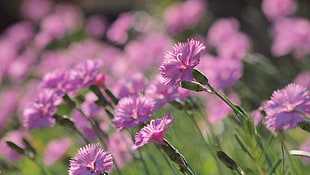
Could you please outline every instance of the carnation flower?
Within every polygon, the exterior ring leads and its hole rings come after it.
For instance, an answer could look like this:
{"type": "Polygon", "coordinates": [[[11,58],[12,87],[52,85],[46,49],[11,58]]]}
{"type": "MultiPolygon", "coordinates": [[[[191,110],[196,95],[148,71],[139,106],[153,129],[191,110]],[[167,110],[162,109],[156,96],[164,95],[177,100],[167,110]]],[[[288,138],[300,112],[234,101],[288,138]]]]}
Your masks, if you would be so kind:
{"type": "Polygon", "coordinates": [[[51,141],[47,146],[45,150],[43,160],[44,164],[49,166],[56,162],[59,159],[64,156],[66,152],[70,147],[72,144],[71,140],[68,138],[61,138],[63,139],[59,139],[51,141]]]}
{"type": "Polygon", "coordinates": [[[200,56],[201,52],[205,49],[205,46],[200,42],[192,39],[185,43],[179,43],[175,45],[172,51],[166,53],[164,57],[164,61],[160,68],[161,74],[164,78],[167,85],[175,86],[180,84],[183,80],[191,81],[193,78],[192,71],[196,65],[198,65],[200,60],[200,56]]]}
{"type": "Polygon", "coordinates": [[[84,147],[79,149],[77,155],[72,159],[70,161],[69,175],[99,175],[104,174],[111,170],[113,163],[112,157],[110,153],[106,152],[101,148],[100,149],[99,144],[89,144],[84,147]]]}
{"type": "Polygon", "coordinates": [[[134,127],[143,123],[149,121],[154,109],[154,103],[152,99],[148,97],[140,96],[131,96],[129,97],[125,97],[120,100],[118,104],[115,108],[115,117],[113,120],[113,122],[115,126],[118,130],[121,130],[129,128],[134,128],[134,127]]]}
{"type": "Polygon", "coordinates": [[[171,114],[170,115],[166,115],[162,118],[164,119],[156,119],[151,121],[150,124],[149,124],[142,128],[140,132],[135,136],[135,143],[132,147],[133,151],[134,150],[138,148],[141,147],[146,144],[153,141],[157,142],[159,144],[165,144],[163,140],[164,140],[164,133],[173,125],[165,126],[167,125],[173,121],[173,118],[171,114]]]}
{"type": "Polygon", "coordinates": [[[302,72],[299,74],[298,75],[294,80],[295,83],[305,87],[309,89],[310,89],[310,77],[309,79],[310,75],[310,71],[305,71],[303,72],[302,72]]]}
{"type": "Polygon", "coordinates": [[[125,167],[127,163],[131,162],[133,159],[133,157],[130,151],[130,148],[132,144],[133,146],[133,142],[130,135],[128,133],[116,132],[115,132],[110,135],[107,141],[107,147],[113,156],[114,160],[118,167],[119,168],[121,169],[125,167]]]}
{"type": "Polygon", "coordinates": [[[24,109],[23,114],[23,124],[27,129],[41,128],[54,125],[55,124],[55,120],[53,117],[57,110],[56,105],[60,104],[61,100],[58,96],[56,96],[54,92],[50,90],[42,90],[44,91],[40,92],[36,100],[30,105],[24,109]]]}
{"type": "Polygon", "coordinates": [[[263,0],[262,5],[262,9],[267,18],[271,21],[278,20],[287,16],[288,15],[292,14],[296,11],[297,7],[296,2],[293,0],[263,0]]]}
{"type": "Polygon", "coordinates": [[[91,84],[95,84],[98,73],[99,75],[99,70],[100,62],[96,60],[87,60],[75,66],[71,72],[71,74],[74,78],[75,82],[78,86],[78,87],[82,88],[90,86],[91,84]]]}
{"type": "Polygon", "coordinates": [[[266,113],[266,117],[264,121],[268,129],[272,131],[277,131],[282,129],[286,130],[293,129],[297,127],[299,122],[301,122],[305,120],[304,116],[300,113],[310,114],[310,99],[308,90],[306,88],[293,83],[288,85],[283,89],[273,92],[271,99],[263,104],[263,107],[266,113]]]}
{"type": "Polygon", "coordinates": [[[168,86],[164,84],[164,78],[161,76],[157,76],[154,81],[152,81],[146,89],[145,94],[155,100],[155,110],[159,109],[160,108],[167,103],[171,102],[178,98],[183,99],[187,97],[188,97],[190,91],[187,90],[179,87],[174,87],[168,86]]]}

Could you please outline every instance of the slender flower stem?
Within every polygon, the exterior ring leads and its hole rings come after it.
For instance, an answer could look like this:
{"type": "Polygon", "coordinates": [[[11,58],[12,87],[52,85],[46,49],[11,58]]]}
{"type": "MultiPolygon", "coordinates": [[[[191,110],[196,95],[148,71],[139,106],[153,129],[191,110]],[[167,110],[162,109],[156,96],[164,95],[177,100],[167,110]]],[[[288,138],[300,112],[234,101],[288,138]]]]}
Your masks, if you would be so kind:
{"type": "Polygon", "coordinates": [[[161,153],[161,154],[165,160],[165,161],[171,169],[174,175],[178,175],[177,171],[176,173],[174,166],[173,168],[172,165],[165,155],[164,154],[163,150],[159,150],[161,149],[156,145],[155,146],[161,153]]]}
{"type": "Polygon", "coordinates": [[[150,172],[146,163],[146,161],[145,161],[141,151],[141,149],[138,149],[139,154],[141,162],[142,162],[146,175],[150,175],[150,172]]]}
{"type": "Polygon", "coordinates": [[[36,165],[40,170],[42,174],[43,175],[49,175],[47,173],[42,166],[37,160],[36,158],[32,159],[31,159],[36,165]]]}

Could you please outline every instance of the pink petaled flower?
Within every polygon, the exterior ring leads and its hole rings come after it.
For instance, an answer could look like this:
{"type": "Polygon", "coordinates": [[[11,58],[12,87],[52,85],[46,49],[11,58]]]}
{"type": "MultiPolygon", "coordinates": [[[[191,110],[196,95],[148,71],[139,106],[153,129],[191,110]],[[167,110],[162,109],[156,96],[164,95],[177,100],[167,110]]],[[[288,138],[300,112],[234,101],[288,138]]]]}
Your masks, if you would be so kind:
{"type": "Polygon", "coordinates": [[[148,97],[140,96],[128,96],[130,97],[125,97],[120,100],[118,104],[115,108],[115,117],[113,120],[113,122],[115,126],[118,130],[121,130],[129,128],[133,128],[145,122],[149,121],[154,109],[154,103],[152,99],[148,97]]]}
{"type": "Polygon", "coordinates": [[[303,72],[302,72],[296,77],[294,81],[295,83],[305,87],[309,89],[310,89],[310,71],[305,71],[303,72]]]}
{"type": "Polygon", "coordinates": [[[262,5],[262,9],[267,18],[271,21],[274,21],[285,17],[292,14],[296,11],[297,7],[296,2],[293,0],[263,0],[262,5]]]}
{"type": "Polygon", "coordinates": [[[69,175],[99,175],[104,174],[111,170],[113,164],[113,160],[111,154],[107,152],[103,149],[99,147],[99,144],[89,144],[84,147],[79,149],[77,155],[72,159],[70,161],[69,175]]]}
{"type": "Polygon", "coordinates": [[[288,85],[284,89],[278,90],[273,92],[271,99],[263,104],[263,107],[266,113],[265,123],[268,129],[272,131],[277,131],[282,129],[286,130],[293,129],[297,127],[299,122],[301,122],[305,120],[304,116],[300,113],[310,114],[310,98],[308,90],[306,88],[293,83],[288,85]]]}
{"type": "Polygon", "coordinates": [[[63,139],[59,139],[51,141],[47,146],[44,152],[44,155],[43,160],[44,164],[49,166],[53,164],[59,159],[64,156],[66,152],[70,147],[72,144],[71,140],[68,138],[61,138],[63,139]]]}
{"type": "Polygon", "coordinates": [[[87,19],[86,31],[91,35],[94,37],[98,38],[102,37],[103,33],[104,34],[106,27],[106,23],[107,23],[105,18],[98,15],[94,15],[96,16],[91,16],[91,17],[87,19]]]}
{"type": "MultiPolygon", "coordinates": [[[[208,94],[207,99],[208,100],[206,106],[206,108],[207,118],[210,123],[216,123],[222,120],[228,116],[232,111],[232,109],[224,102],[215,96],[208,94]]],[[[228,97],[234,104],[238,104],[239,103],[239,99],[237,95],[238,94],[233,93],[231,94],[229,94],[228,97]]]]}
{"type": "Polygon", "coordinates": [[[115,162],[119,168],[124,168],[126,165],[127,164],[133,160],[133,157],[130,150],[131,146],[132,144],[133,146],[133,142],[130,135],[127,133],[115,132],[110,135],[109,136],[107,143],[107,149],[110,150],[115,162]]]}
{"type": "Polygon", "coordinates": [[[74,84],[70,78],[68,73],[67,72],[57,71],[46,73],[41,83],[42,88],[53,90],[56,94],[60,96],[73,92],[77,90],[77,85],[74,85],[74,84]]]}
{"type": "Polygon", "coordinates": [[[257,109],[253,111],[252,110],[251,115],[255,126],[257,126],[262,120],[262,116],[260,110],[261,109],[257,109]]]}
{"type": "Polygon", "coordinates": [[[127,77],[126,77],[121,80],[120,81],[116,87],[116,93],[115,93],[119,99],[120,98],[127,97],[133,95],[139,95],[145,88],[147,83],[147,79],[145,77],[142,73],[135,73],[131,75],[127,77]]]}
{"type": "Polygon", "coordinates": [[[49,90],[43,90],[43,91],[39,93],[37,99],[30,105],[24,109],[23,114],[23,124],[26,128],[30,129],[39,128],[43,128],[49,126],[51,126],[55,124],[55,120],[53,116],[57,111],[56,105],[60,105],[61,99],[57,96],[56,96],[54,92],[49,90]]]}
{"type": "Polygon", "coordinates": [[[202,71],[208,78],[210,84],[216,89],[221,90],[225,88],[229,87],[235,83],[243,74],[243,66],[241,61],[239,60],[224,57],[216,58],[210,55],[206,55],[202,57],[202,63],[197,66],[199,70],[203,70],[202,71]]]}
{"type": "Polygon", "coordinates": [[[164,57],[165,57],[163,63],[160,68],[161,74],[164,78],[167,85],[176,86],[180,84],[183,80],[191,81],[193,78],[192,71],[197,64],[198,66],[200,59],[200,55],[202,51],[206,48],[201,42],[193,40],[194,39],[188,39],[188,43],[179,43],[175,45],[172,51],[166,53],[164,57]]]}
{"type": "Polygon", "coordinates": [[[160,108],[167,103],[171,102],[178,98],[181,99],[187,98],[190,92],[190,91],[187,90],[179,87],[174,87],[165,85],[164,82],[164,78],[161,76],[157,76],[154,81],[152,81],[146,89],[145,94],[155,100],[155,105],[154,109],[156,110],[160,108]]]}
{"type": "Polygon", "coordinates": [[[159,144],[165,144],[163,140],[164,140],[164,134],[172,125],[167,126],[168,124],[172,122],[174,118],[173,118],[171,114],[169,115],[165,114],[167,115],[164,115],[163,119],[156,119],[151,121],[150,124],[147,125],[141,129],[139,133],[135,136],[135,143],[132,147],[133,151],[134,150],[144,145],[153,141],[157,142],[159,144]]]}
{"type": "Polygon", "coordinates": [[[23,148],[25,148],[25,146],[22,140],[26,135],[26,132],[22,130],[14,130],[16,131],[11,131],[9,132],[1,139],[0,144],[0,154],[3,155],[6,160],[12,161],[16,161],[21,158],[22,158],[22,155],[21,155],[14,150],[10,147],[8,146],[6,142],[9,141],[13,142],[14,143],[20,147],[23,148]]]}
{"type": "Polygon", "coordinates": [[[124,14],[120,14],[116,21],[111,25],[107,32],[107,38],[117,44],[123,44],[127,41],[128,37],[128,33],[129,29],[133,26],[134,20],[133,15],[129,13],[122,13],[124,14]]]}
{"type": "Polygon", "coordinates": [[[71,71],[71,75],[75,81],[76,85],[80,88],[88,87],[89,86],[93,84],[95,84],[97,76],[99,73],[99,67],[101,63],[100,61],[96,60],[87,60],[83,62],[76,65],[71,71]]]}

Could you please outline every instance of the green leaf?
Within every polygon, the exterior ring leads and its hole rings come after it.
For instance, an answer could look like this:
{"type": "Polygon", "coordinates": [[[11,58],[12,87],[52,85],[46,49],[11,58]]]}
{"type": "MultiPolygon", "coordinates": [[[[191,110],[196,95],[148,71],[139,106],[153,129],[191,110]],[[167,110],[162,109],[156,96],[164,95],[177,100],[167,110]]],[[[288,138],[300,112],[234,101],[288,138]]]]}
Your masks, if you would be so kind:
{"type": "Polygon", "coordinates": [[[15,151],[20,154],[25,155],[25,150],[14,143],[10,141],[6,141],[6,144],[15,151]]]}
{"type": "Polygon", "coordinates": [[[193,69],[192,73],[195,80],[201,84],[203,85],[207,85],[209,84],[208,81],[207,77],[201,72],[199,70],[195,69],[193,69]]]}
{"type": "Polygon", "coordinates": [[[200,84],[196,82],[190,81],[182,81],[181,83],[181,87],[185,88],[186,89],[198,92],[205,91],[206,91],[206,88],[205,88],[200,84]]]}

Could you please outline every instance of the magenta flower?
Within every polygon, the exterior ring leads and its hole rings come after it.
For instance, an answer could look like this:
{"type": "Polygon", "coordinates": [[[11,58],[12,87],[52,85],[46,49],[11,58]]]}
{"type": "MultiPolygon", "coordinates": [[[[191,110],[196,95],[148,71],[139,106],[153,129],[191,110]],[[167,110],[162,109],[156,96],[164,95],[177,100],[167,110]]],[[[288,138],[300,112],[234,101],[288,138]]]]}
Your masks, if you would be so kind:
{"type": "Polygon", "coordinates": [[[20,147],[23,148],[25,148],[25,146],[22,140],[22,138],[26,137],[27,135],[25,131],[21,130],[14,130],[16,131],[11,131],[7,133],[4,136],[1,140],[0,143],[0,154],[7,160],[12,161],[16,161],[23,157],[22,156],[22,155],[18,153],[7,145],[6,142],[9,141],[13,142],[14,143],[20,147]]]}
{"type": "Polygon", "coordinates": [[[72,69],[71,74],[74,78],[76,85],[81,88],[87,87],[93,84],[95,84],[97,75],[99,74],[99,71],[100,61],[96,60],[87,60],[83,62],[78,64],[72,69]]]}
{"type": "Polygon", "coordinates": [[[200,55],[202,51],[206,48],[201,42],[192,39],[185,43],[179,43],[175,45],[172,51],[166,53],[165,56],[163,63],[160,68],[161,74],[164,78],[167,85],[175,86],[180,84],[183,80],[191,81],[193,78],[192,71],[197,64],[198,66],[200,59],[200,55]]]}
{"type": "Polygon", "coordinates": [[[60,105],[61,99],[57,96],[56,96],[54,92],[50,90],[43,90],[43,91],[39,93],[37,99],[30,105],[24,109],[23,114],[23,124],[26,128],[30,129],[39,128],[43,128],[49,126],[51,126],[55,124],[55,120],[53,116],[57,111],[56,105],[60,105]]]}
{"type": "Polygon", "coordinates": [[[297,127],[299,122],[301,122],[305,120],[304,116],[300,112],[307,114],[310,114],[310,99],[308,90],[306,88],[293,83],[288,85],[284,89],[278,90],[273,92],[271,99],[263,104],[263,107],[266,113],[266,117],[264,122],[269,130],[273,131],[277,131],[282,129],[286,130],[293,129],[297,127]]]}
{"type": "Polygon", "coordinates": [[[262,9],[267,18],[271,21],[278,20],[292,14],[296,11],[297,7],[296,2],[293,0],[263,0],[262,5],[262,9]]]}
{"type": "Polygon", "coordinates": [[[119,168],[124,168],[126,165],[127,164],[133,160],[133,157],[130,149],[133,144],[133,142],[130,135],[128,133],[116,132],[115,132],[110,135],[109,136],[107,143],[107,149],[112,152],[111,153],[115,162],[119,168]]]}
{"type": "Polygon", "coordinates": [[[115,126],[118,130],[121,130],[129,128],[133,128],[145,122],[149,121],[154,109],[154,103],[152,99],[148,97],[140,96],[132,96],[128,97],[125,97],[120,100],[118,104],[115,108],[115,117],[113,120],[113,122],[115,126]]]}
{"type": "Polygon", "coordinates": [[[156,119],[151,121],[150,124],[147,125],[141,129],[139,133],[135,136],[135,143],[132,147],[132,150],[134,150],[144,145],[153,141],[157,142],[159,144],[165,144],[163,140],[164,140],[164,133],[173,125],[165,126],[172,122],[174,118],[173,118],[171,114],[169,115],[165,114],[167,115],[164,115],[163,119],[156,119]]]}
{"type": "Polygon", "coordinates": [[[310,71],[306,71],[302,72],[296,77],[294,81],[295,83],[305,87],[309,89],[310,89],[310,77],[309,79],[310,75],[310,71]]]}
{"type": "Polygon", "coordinates": [[[111,154],[105,151],[101,148],[100,149],[99,144],[89,144],[84,147],[79,149],[77,155],[72,159],[70,161],[69,175],[99,175],[104,174],[111,170],[113,164],[113,160],[111,154]]]}
{"type": "Polygon", "coordinates": [[[77,85],[74,85],[74,82],[71,81],[74,81],[70,78],[68,73],[67,72],[57,71],[46,73],[41,83],[42,88],[53,90],[56,94],[60,96],[73,92],[77,90],[77,85]]]}
{"type": "Polygon", "coordinates": [[[171,102],[178,98],[181,99],[187,98],[190,92],[190,91],[187,90],[180,87],[176,87],[168,86],[164,84],[164,78],[161,76],[157,76],[154,81],[152,81],[146,89],[145,94],[150,97],[154,99],[155,103],[155,105],[154,109],[156,110],[160,108],[167,103],[171,102]]]}
{"type": "Polygon", "coordinates": [[[44,154],[43,161],[45,165],[49,166],[53,164],[59,159],[63,157],[68,149],[69,149],[72,144],[71,140],[68,138],[64,138],[60,139],[54,140],[49,143],[45,149],[44,154]]]}
{"type": "Polygon", "coordinates": [[[120,81],[116,87],[116,93],[115,93],[119,99],[120,98],[127,97],[133,95],[139,95],[145,88],[147,83],[147,79],[145,77],[142,73],[135,73],[131,75],[120,80],[120,81]]]}

